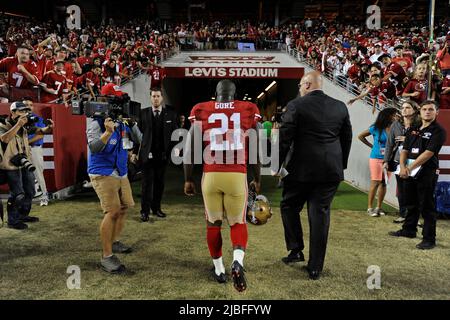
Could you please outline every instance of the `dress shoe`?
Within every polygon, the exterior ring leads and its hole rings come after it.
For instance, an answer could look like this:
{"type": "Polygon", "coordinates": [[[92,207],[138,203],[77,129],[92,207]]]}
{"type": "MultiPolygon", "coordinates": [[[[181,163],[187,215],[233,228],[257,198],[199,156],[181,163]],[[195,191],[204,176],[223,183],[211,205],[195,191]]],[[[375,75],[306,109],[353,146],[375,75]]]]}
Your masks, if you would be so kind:
{"type": "Polygon", "coordinates": [[[282,258],[282,261],[286,264],[298,262],[305,261],[304,255],[303,255],[302,251],[292,250],[288,256],[282,258]]]}
{"type": "Polygon", "coordinates": [[[141,222],[148,222],[149,220],[149,214],[147,213],[141,213],[141,222]]]}
{"type": "Polygon", "coordinates": [[[410,234],[406,233],[402,230],[397,230],[399,231],[392,231],[388,233],[391,236],[398,237],[415,238],[416,236],[416,234],[410,234]]]}
{"type": "Polygon", "coordinates": [[[308,266],[304,266],[303,269],[308,272],[309,278],[312,280],[318,280],[320,278],[321,272],[318,270],[311,270],[308,266]]]}
{"type": "Polygon", "coordinates": [[[18,222],[17,224],[11,225],[8,224],[8,227],[12,229],[20,230],[24,230],[28,229],[28,225],[24,224],[26,223],[18,222]]]}
{"type": "Polygon", "coordinates": [[[22,221],[20,222],[29,223],[39,222],[39,218],[37,217],[29,216],[25,216],[20,219],[22,221]]]}
{"type": "Polygon", "coordinates": [[[420,243],[416,245],[416,248],[423,250],[427,250],[432,249],[436,246],[435,242],[425,241],[425,240],[420,243]]]}
{"type": "Polygon", "coordinates": [[[167,215],[159,209],[160,210],[157,210],[153,211],[153,214],[158,217],[161,218],[165,218],[167,215]]]}

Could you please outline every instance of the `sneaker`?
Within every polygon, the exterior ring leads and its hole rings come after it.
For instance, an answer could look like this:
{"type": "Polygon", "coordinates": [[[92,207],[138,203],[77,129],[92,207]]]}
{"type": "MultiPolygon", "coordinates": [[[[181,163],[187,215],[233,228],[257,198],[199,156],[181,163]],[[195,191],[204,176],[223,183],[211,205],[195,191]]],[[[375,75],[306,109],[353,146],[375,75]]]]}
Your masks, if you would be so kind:
{"type": "Polygon", "coordinates": [[[243,267],[239,262],[235,260],[232,265],[231,270],[232,277],[233,279],[234,287],[238,292],[242,292],[246,290],[247,287],[245,275],[244,273],[245,271],[243,267]]]}
{"type": "Polygon", "coordinates": [[[132,248],[123,244],[122,242],[118,241],[117,241],[113,243],[112,248],[113,253],[130,253],[132,252],[132,248]]]}
{"type": "Polygon", "coordinates": [[[416,245],[416,248],[423,250],[427,250],[432,249],[436,246],[435,242],[432,242],[423,240],[422,242],[416,245]]]}
{"type": "Polygon", "coordinates": [[[48,198],[42,198],[40,201],[40,206],[48,206],[48,202],[49,202],[48,198]]]}
{"type": "Polygon", "coordinates": [[[85,188],[89,189],[93,188],[92,183],[90,181],[86,180],[84,181],[83,182],[83,188],[85,188]]]}
{"type": "Polygon", "coordinates": [[[22,222],[20,222],[13,225],[9,225],[8,223],[8,227],[12,229],[20,230],[24,230],[28,229],[28,225],[22,222]]]}
{"type": "Polygon", "coordinates": [[[375,211],[377,212],[378,216],[384,216],[387,214],[380,208],[376,208],[375,211]]]}
{"type": "Polygon", "coordinates": [[[211,272],[212,277],[213,275],[214,280],[218,282],[219,283],[226,283],[227,279],[226,280],[226,275],[223,273],[222,273],[219,275],[217,275],[215,271],[215,267],[212,267],[211,272]]]}
{"type": "Polygon", "coordinates": [[[101,261],[101,267],[103,271],[114,274],[119,273],[125,271],[125,267],[115,255],[106,258],[102,258],[101,261]]]}
{"type": "Polygon", "coordinates": [[[406,220],[404,217],[400,217],[398,218],[393,221],[395,223],[399,223],[397,224],[402,223],[406,220]]]}
{"type": "Polygon", "coordinates": [[[399,231],[392,231],[388,233],[391,236],[398,237],[415,238],[416,236],[416,234],[410,234],[406,233],[402,230],[397,230],[399,231]]]}
{"type": "Polygon", "coordinates": [[[373,208],[369,208],[368,210],[367,208],[367,214],[372,217],[377,217],[379,216],[378,212],[374,209],[373,208]]]}

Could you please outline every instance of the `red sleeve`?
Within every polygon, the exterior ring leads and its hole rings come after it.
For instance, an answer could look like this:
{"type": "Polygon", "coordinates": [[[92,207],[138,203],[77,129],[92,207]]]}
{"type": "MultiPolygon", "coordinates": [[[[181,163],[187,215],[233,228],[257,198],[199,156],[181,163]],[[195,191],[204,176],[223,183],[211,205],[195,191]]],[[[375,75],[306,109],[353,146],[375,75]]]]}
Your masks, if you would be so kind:
{"type": "Polygon", "coordinates": [[[407,84],[403,92],[404,93],[413,93],[415,91],[414,86],[415,88],[415,84],[414,81],[410,80],[407,84]]]}
{"type": "Polygon", "coordinates": [[[404,70],[399,70],[403,68],[399,65],[395,63],[393,63],[389,68],[389,72],[391,72],[395,75],[393,76],[397,76],[404,70]]]}
{"type": "Polygon", "coordinates": [[[27,68],[26,69],[34,76],[36,80],[34,84],[36,84],[35,85],[39,83],[39,74],[38,67],[36,63],[37,62],[31,61],[27,66],[27,68]]]}
{"type": "Polygon", "coordinates": [[[192,123],[197,120],[200,120],[196,118],[197,112],[197,111],[199,107],[198,103],[197,105],[194,106],[190,113],[190,117],[189,115],[188,120],[192,123]]]}
{"type": "Polygon", "coordinates": [[[260,112],[256,104],[252,103],[252,112],[253,122],[253,126],[256,127],[256,124],[260,121],[262,117],[261,118],[260,112]]]}
{"type": "Polygon", "coordinates": [[[8,71],[10,67],[11,62],[10,64],[11,59],[7,57],[8,58],[5,58],[1,60],[0,61],[0,72],[10,72],[8,71]]]}

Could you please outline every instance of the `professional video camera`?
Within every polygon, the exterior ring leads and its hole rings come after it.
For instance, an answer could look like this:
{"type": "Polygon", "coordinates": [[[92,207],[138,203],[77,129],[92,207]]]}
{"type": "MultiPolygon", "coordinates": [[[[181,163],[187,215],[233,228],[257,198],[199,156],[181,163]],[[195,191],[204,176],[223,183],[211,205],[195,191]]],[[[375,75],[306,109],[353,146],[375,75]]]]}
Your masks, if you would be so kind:
{"type": "Polygon", "coordinates": [[[105,97],[107,101],[94,101],[72,100],[72,114],[77,115],[85,115],[92,118],[110,118],[116,121],[121,121],[120,119],[132,118],[135,120],[139,120],[141,107],[140,103],[130,100],[129,96],[126,94],[120,97],[112,96],[105,97]]]}

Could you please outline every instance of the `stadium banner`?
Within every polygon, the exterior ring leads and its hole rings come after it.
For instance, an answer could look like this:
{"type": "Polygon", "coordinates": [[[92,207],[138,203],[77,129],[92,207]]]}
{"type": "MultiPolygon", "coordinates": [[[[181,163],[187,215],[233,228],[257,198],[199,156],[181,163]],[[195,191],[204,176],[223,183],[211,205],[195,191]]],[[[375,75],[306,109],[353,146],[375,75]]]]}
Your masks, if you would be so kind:
{"type": "Polygon", "coordinates": [[[165,69],[167,77],[172,78],[268,78],[291,79],[301,79],[304,73],[302,68],[275,68],[253,67],[166,67],[165,69]]]}
{"type": "MultiPolygon", "coordinates": [[[[87,178],[87,153],[86,130],[86,116],[72,115],[72,108],[67,108],[63,105],[34,103],[34,113],[46,119],[50,119],[54,121],[54,127],[52,133],[44,135],[44,143],[43,147],[44,159],[44,175],[49,192],[55,192],[73,186],[78,182],[81,182],[87,178]]],[[[10,104],[0,104],[0,115],[9,115],[10,104]]],[[[1,188],[2,193],[8,190],[5,188],[1,188]]]]}
{"type": "Polygon", "coordinates": [[[283,52],[216,52],[183,52],[169,59],[162,64],[165,70],[167,77],[178,78],[261,78],[300,79],[304,73],[304,68],[294,59],[283,52]]]}

